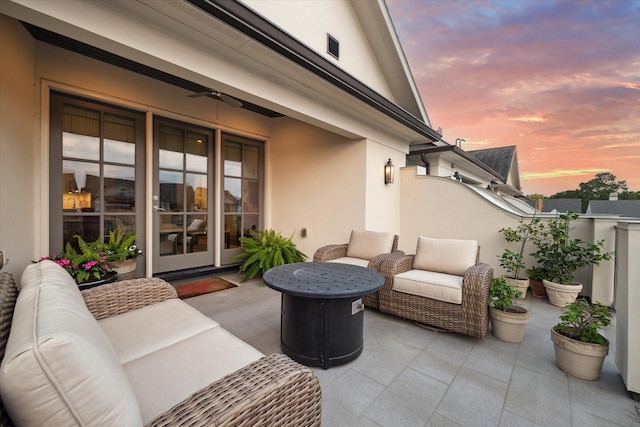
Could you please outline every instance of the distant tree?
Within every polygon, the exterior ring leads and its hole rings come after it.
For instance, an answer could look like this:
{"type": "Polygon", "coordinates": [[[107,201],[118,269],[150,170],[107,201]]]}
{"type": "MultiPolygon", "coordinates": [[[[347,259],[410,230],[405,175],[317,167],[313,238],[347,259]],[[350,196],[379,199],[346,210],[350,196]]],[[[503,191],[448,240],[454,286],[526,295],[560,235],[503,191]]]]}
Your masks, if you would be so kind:
{"type": "Polygon", "coordinates": [[[539,194],[535,193],[535,194],[528,195],[527,198],[529,198],[531,200],[546,199],[547,197],[541,194],[539,194]]]}
{"type": "Polygon", "coordinates": [[[619,200],[640,200],[640,191],[632,192],[634,191],[625,191],[619,194],[619,200]]]}
{"type": "Polygon", "coordinates": [[[609,172],[603,172],[596,174],[595,178],[585,183],[580,183],[578,190],[569,190],[554,194],[549,197],[554,199],[563,198],[580,198],[582,205],[582,212],[586,211],[589,200],[608,200],[611,193],[617,193],[622,194],[628,192],[626,181],[617,181],[615,175],[609,172]]]}

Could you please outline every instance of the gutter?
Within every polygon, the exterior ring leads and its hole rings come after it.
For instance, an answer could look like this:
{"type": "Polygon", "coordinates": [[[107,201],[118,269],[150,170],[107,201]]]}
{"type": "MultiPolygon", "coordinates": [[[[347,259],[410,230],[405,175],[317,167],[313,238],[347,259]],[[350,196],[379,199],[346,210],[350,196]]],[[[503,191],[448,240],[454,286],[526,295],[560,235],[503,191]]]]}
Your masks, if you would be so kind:
{"type": "Polygon", "coordinates": [[[255,40],[271,50],[358,99],[419,134],[432,141],[437,141],[442,137],[421,120],[381,95],[360,81],[332,63],[308,47],[243,4],[234,0],[185,0],[189,3],[247,36],[255,40]]]}

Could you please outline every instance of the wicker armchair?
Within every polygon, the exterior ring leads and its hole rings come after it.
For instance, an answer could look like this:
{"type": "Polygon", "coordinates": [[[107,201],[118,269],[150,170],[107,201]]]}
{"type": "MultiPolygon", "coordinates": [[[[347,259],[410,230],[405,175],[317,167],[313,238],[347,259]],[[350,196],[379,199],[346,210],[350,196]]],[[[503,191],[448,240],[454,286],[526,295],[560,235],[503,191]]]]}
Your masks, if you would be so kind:
{"type": "Polygon", "coordinates": [[[378,293],[379,302],[378,310],[437,328],[481,338],[487,334],[489,320],[487,303],[490,283],[493,277],[493,268],[487,264],[479,263],[479,247],[475,241],[465,241],[445,239],[431,239],[420,237],[416,255],[390,254],[381,265],[380,271],[385,278],[385,283],[378,293]],[[457,263],[458,274],[451,274],[446,265],[433,271],[422,270],[425,259],[429,260],[440,259],[434,263],[457,263]],[[462,255],[457,245],[462,242],[467,246],[466,255],[462,255]],[[435,245],[420,245],[422,238],[435,242],[435,245]],[[467,269],[461,266],[465,257],[470,265],[467,269]],[[447,284],[442,287],[440,280],[447,284]],[[475,245],[475,251],[472,249],[470,245],[475,245]]]}
{"type": "MultiPolygon", "coordinates": [[[[405,254],[397,251],[398,241],[398,235],[393,235],[390,233],[352,230],[349,243],[328,245],[320,248],[314,253],[313,262],[340,262],[363,266],[380,272],[381,267],[383,262],[389,254],[396,253],[405,254]]],[[[362,297],[364,304],[369,307],[378,308],[378,291],[362,297]]]]}

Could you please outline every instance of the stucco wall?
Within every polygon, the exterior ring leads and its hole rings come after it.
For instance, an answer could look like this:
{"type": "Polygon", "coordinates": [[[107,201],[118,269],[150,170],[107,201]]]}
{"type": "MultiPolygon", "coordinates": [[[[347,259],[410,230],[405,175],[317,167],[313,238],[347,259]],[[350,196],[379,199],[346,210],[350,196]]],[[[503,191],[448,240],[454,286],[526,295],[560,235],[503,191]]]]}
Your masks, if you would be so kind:
{"type": "MultiPolygon", "coordinates": [[[[507,243],[499,231],[503,227],[516,228],[523,217],[488,201],[466,186],[450,179],[430,176],[418,176],[414,167],[402,168],[401,215],[401,231],[399,249],[409,253],[415,253],[417,240],[420,235],[437,238],[476,239],[481,246],[480,261],[494,266],[494,275],[499,276],[507,272],[499,266],[498,257],[506,246],[515,251],[520,248],[516,245],[507,243]]],[[[575,279],[584,285],[583,294],[608,306],[613,303],[614,260],[601,262],[599,266],[589,267],[576,272],[575,279]]],[[[590,243],[604,238],[607,251],[613,251],[615,247],[615,219],[603,217],[584,216],[571,222],[571,236],[590,243]]],[[[529,243],[525,248],[525,264],[532,267],[536,260],[528,255],[536,249],[529,243]]],[[[554,218],[552,214],[537,214],[542,220],[554,218]]]]}
{"type": "Polygon", "coordinates": [[[38,91],[34,81],[35,63],[33,53],[35,44],[24,28],[16,21],[0,15],[0,217],[0,249],[9,251],[10,263],[2,269],[19,277],[24,268],[36,255],[35,249],[39,235],[38,230],[40,224],[36,216],[40,193],[34,185],[38,178],[39,170],[34,167],[39,156],[38,141],[40,131],[37,105],[38,91]]]}
{"type": "Polygon", "coordinates": [[[375,59],[372,47],[364,34],[357,17],[349,2],[344,0],[322,1],[283,1],[243,0],[247,5],[276,24],[320,54],[388,98],[394,98],[375,59]],[[340,50],[339,61],[327,53],[327,33],[339,40],[340,50]]]}

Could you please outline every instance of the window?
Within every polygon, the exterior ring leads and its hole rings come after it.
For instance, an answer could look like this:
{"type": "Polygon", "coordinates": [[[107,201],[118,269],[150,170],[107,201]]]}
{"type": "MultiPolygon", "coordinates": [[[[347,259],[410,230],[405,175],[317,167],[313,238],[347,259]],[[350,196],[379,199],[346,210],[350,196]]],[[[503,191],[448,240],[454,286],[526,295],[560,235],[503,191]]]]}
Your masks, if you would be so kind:
{"type": "Polygon", "coordinates": [[[329,34],[327,34],[327,52],[331,55],[337,59],[339,59],[339,41],[335,38],[329,34]]]}

